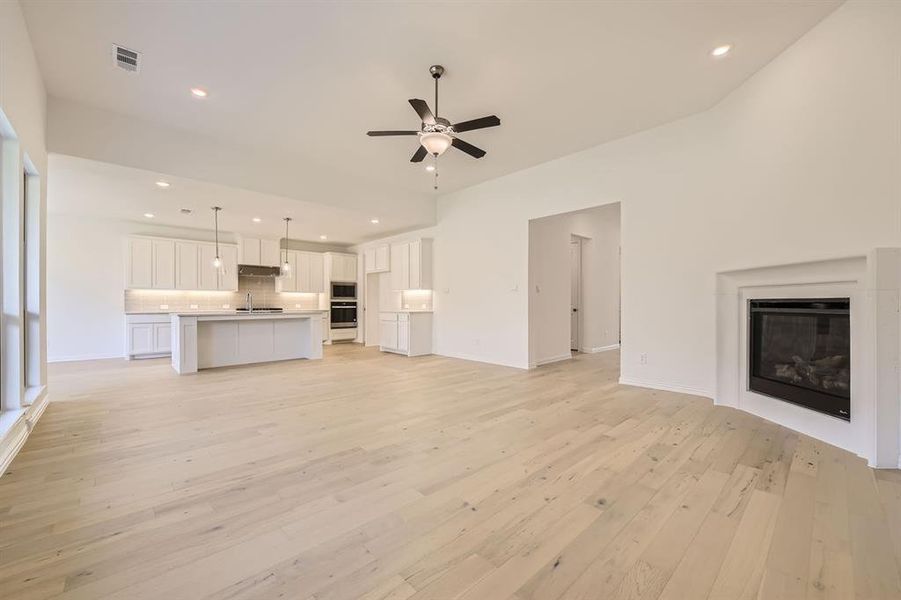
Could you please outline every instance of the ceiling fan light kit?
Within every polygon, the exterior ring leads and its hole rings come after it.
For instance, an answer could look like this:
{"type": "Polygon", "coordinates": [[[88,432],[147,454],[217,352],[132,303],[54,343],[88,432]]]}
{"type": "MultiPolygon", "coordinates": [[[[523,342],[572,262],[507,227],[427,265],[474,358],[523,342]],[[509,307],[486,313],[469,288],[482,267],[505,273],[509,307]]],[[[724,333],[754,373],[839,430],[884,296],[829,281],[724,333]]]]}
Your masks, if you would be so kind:
{"type": "MultiPolygon", "coordinates": [[[[454,124],[448,120],[438,116],[438,81],[446,71],[442,65],[432,65],[429,71],[435,82],[435,110],[434,115],[424,99],[410,99],[409,102],[420,118],[421,122],[420,130],[404,130],[370,131],[366,134],[373,137],[410,135],[418,135],[420,144],[410,161],[414,163],[421,162],[427,154],[437,158],[452,146],[476,159],[481,158],[485,155],[485,151],[464,141],[457,137],[458,133],[500,125],[500,119],[494,115],[454,124]]],[[[437,189],[437,168],[435,174],[436,180],[435,189],[437,189]]]]}

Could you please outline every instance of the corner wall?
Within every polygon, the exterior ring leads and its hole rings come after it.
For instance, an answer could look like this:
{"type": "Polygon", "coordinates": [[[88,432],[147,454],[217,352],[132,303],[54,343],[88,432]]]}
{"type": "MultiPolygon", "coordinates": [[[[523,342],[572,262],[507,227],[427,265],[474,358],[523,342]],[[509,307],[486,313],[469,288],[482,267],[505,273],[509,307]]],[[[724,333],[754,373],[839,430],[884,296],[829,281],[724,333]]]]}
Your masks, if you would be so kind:
{"type": "Polygon", "coordinates": [[[862,254],[878,246],[898,246],[901,241],[901,73],[901,2],[849,2],[841,7],[710,111],[451,194],[438,201],[441,253],[436,253],[437,353],[521,367],[528,367],[528,222],[532,219],[617,201],[622,202],[623,378],[627,381],[712,396],[715,388],[715,272],[862,254]],[[640,354],[647,353],[647,364],[640,364],[640,354]]]}

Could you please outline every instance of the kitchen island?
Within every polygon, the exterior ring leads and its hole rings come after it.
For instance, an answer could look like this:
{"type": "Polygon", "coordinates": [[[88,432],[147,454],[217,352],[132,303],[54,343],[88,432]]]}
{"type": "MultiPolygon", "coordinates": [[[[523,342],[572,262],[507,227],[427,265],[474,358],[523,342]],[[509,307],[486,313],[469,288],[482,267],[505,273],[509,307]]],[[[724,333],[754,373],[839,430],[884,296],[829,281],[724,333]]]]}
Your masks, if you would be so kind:
{"type": "Polygon", "coordinates": [[[196,373],[200,369],[255,363],[297,359],[322,359],[322,322],[321,311],[313,311],[274,313],[238,313],[234,311],[201,313],[176,313],[171,315],[172,367],[180,374],[196,373]]]}

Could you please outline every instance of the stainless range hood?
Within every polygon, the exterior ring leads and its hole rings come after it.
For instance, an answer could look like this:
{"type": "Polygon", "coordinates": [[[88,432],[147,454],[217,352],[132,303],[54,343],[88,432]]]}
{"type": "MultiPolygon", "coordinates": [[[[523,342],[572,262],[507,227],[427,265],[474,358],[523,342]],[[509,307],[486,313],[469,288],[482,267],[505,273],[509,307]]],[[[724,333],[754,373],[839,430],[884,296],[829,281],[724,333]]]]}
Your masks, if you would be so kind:
{"type": "Polygon", "coordinates": [[[238,275],[241,277],[266,278],[276,278],[280,276],[281,272],[279,267],[275,267],[252,265],[242,265],[238,264],[238,275]]]}

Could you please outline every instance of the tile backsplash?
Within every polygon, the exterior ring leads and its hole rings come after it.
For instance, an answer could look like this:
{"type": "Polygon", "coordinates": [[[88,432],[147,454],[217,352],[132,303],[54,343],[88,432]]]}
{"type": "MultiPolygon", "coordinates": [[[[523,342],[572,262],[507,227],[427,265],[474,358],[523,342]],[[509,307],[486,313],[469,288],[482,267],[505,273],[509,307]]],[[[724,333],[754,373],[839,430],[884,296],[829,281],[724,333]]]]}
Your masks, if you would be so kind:
{"type": "Polygon", "coordinates": [[[323,294],[307,293],[284,293],[276,292],[274,279],[239,277],[239,292],[162,290],[124,290],[124,309],[126,313],[159,313],[198,310],[229,310],[245,306],[246,292],[253,292],[253,304],[258,307],[281,307],[285,309],[318,309],[325,306],[323,294]]]}

